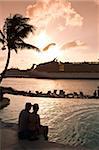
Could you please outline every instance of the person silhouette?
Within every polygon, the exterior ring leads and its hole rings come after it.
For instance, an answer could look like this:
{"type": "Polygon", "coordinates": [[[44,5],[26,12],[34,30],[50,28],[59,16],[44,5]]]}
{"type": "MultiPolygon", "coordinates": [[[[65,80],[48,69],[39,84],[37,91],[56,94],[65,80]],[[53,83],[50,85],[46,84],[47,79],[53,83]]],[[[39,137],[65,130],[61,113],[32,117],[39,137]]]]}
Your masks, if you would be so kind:
{"type": "Polygon", "coordinates": [[[40,121],[40,117],[38,113],[37,113],[39,109],[39,106],[36,102],[33,106],[33,111],[30,115],[29,120],[29,130],[31,130],[31,134],[32,132],[34,136],[37,140],[37,137],[39,140],[39,136],[42,135],[43,135],[44,139],[47,140],[48,140],[48,126],[45,126],[41,125],[40,121]]]}
{"type": "Polygon", "coordinates": [[[18,135],[19,139],[30,139],[32,135],[31,132],[28,127],[29,122],[29,118],[30,112],[29,112],[31,108],[31,102],[30,104],[29,102],[25,104],[25,109],[22,110],[19,115],[18,126],[18,135]]]}

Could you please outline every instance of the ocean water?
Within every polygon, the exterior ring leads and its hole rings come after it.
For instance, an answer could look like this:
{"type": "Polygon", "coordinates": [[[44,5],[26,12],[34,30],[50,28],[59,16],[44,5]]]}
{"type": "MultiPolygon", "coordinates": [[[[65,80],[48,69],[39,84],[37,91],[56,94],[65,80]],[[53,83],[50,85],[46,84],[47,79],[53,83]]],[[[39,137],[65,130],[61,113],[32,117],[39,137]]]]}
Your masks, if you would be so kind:
{"type": "MultiPolygon", "coordinates": [[[[52,141],[64,144],[67,144],[75,146],[80,145],[94,150],[99,149],[99,99],[72,99],[60,98],[62,99],[54,98],[44,98],[17,96],[6,94],[5,96],[9,97],[11,101],[9,106],[0,111],[0,117],[3,121],[8,122],[17,123],[18,119],[19,112],[23,109],[26,102],[37,103],[38,103],[40,107],[39,112],[41,119],[41,124],[50,126],[49,127],[49,140],[52,141]]],[[[2,86],[6,86],[9,87],[9,86],[18,90],[33,91],[33,92],[37,90],[39,91],[46,92],[49,90],[53,91],[55,89],[59,90],[62,89],[66,91],[67,92],[77,92],[82,91],[86,94],[92,94],[99,84],[99,80],[53,80],[31,79],[8,78],[3,81],[2,86]]]]}

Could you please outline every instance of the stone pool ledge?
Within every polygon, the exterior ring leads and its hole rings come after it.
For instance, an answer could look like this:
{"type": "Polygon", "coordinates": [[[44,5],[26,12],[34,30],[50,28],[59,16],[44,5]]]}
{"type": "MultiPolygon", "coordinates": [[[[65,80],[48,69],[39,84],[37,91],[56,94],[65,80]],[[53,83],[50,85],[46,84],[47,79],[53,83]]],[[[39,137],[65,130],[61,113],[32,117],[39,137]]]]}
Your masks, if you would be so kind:
{"type": "Polygon", "coordinates": [[[72,147],[67,145],[59,144],[54,142],[48,141],[44,141],[43,139],[36,141],[19,140],[18,141],[17,134],[17,125],[9,123],[6,123],[8,124],[2,122],[1,120],[0,122],[0,149],[3,150],[87,150],[87,149],[80,147],[72,147]]]}

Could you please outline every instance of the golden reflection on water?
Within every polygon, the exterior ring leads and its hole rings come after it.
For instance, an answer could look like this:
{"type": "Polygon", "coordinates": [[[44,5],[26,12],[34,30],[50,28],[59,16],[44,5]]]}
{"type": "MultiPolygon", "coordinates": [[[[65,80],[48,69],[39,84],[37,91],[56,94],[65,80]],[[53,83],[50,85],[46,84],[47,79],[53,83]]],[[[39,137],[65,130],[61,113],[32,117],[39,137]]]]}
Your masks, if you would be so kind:
{"type": "MultiPolygon", "coordinates": [[[[37,103],[39,104],[39,114],[41,115],[41,119],[42,123],[47,123],[49,125],[51,121],[52,119],[53,121],[56,117],[63,116],[65,113],[65,117],[71,114],[76,110],[84,109],[93,108],[94,104],[97,108],[98,106],[99,102],[98,100],[76,99],[69,99],[61,98],[63,99],[51,98],[41,98],[33,97],[16,96],[11,95],[7,94],[5,96],[9,97],[11,101],[10,100],[10,105],[3,110],[1,110],[1,118],[5,119],[10,121],[10,119],[14,121],[14,122],[18,122],[17,121],[19,113],[24,107],[26,102],[31,102],[32,104],[37,103]]],[[[32,112],[32,109],[31,110],[32,112]]]]}
{"type": "MultiPolygon", "coordinates": [[[[40,108],[38,113],[40,114],[41,119],[41,123],[44,125],[48,125],[49,127],[49,138],[50,140],[59,142],[65,144],[76,145],[80,143],[81,141],[81,144],[85,144],[90,146],[92,142],[99,143],[99,112],[99,100],[91,99],[68,99],[62,98],[64,99],[50,98],[28,97],[9,95],[4,95],[8,97],[9,97],[11,101],[9,106],[2,110],[0,110],[0,116],[4,121],[17,123],[19,114],[20,112],[24,107],[26,102],[31,102],[32,104],[37,103],[38,103],[40,108]]],[[[59,90],[62,89],[68,92],[72,92],[77,91],[77,92],[82,91],[88,94],[92,94],[92,93],[99,85],[99,80],[52,80],[30,79],[13,79],[9,78],[11,79],[5,79],[2,84],[4,86],[10,87],[14,88],[18,90],[34,91],[38,90],[39,91],[46,92],[49,90],[53,91],[55,89],[59,90]]]]}
{"type": "Polygon", "coordinates": [[[37,103],[39,104],[39,112],[41,119],[41,124],[44,125],[48,125],[49,127],[49,140],[65,144],[79,144],[78,141],[79,137],[82,143],[86,140],[86,135],[84,135],[88,130],[88,134],[89,138],[91,133],[92,136],[95,129],[96,134],[99,130],[99,101],[94,99],[89,100],[85,99],[64,99],[66,98],[61,99],[49,98],[25,97],[21,96],[5,95],[11,99],[11,102],[9,106],[4,109],[0,111],[1,116],[0,117],[3,121],[17,123],[19,114],[20,112],[24,107],[26,102],[31,102],[32,104],[37,103]],[[83,135],[85,137],[80,137],[83,135]]]}
{"type": "Polygon", "coordinates": [[[78,91],[76,92],[82,91],[86,93],[92,93],[97,87],[98,85],[99,87],[99,80],[51,80],[43,79],[45,80],[39,79],[35,79],[31,78],[33,79],[27,78],[6,78],[8,79],[4,79],[2,83],[2,86],[12,87],[18,90],[24,90],[28,91],[31,90],[33,92],[39,90],[37,91],[48,92],[46,91],[51,90],[53,92],[54,89],[60,90],[62,89],[66,91],[67,92],[71,92],[78,91]]]}

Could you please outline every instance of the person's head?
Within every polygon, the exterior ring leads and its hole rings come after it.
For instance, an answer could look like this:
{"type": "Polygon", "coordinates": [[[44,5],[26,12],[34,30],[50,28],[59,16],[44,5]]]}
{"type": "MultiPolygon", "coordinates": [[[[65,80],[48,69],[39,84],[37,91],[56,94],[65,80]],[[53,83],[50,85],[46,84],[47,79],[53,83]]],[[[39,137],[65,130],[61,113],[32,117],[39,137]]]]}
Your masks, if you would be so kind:
{"type": "Polygon", "coordinates": [[[33,111],[36,112],[39,110],[39,106],[36,102],[33,106],[33,111]]]}
{"type": "Polygon", "coordinates": [[[29,111],[31,108],[31,103],[27,102],[25,105],[25,109],[29,111]]]}

